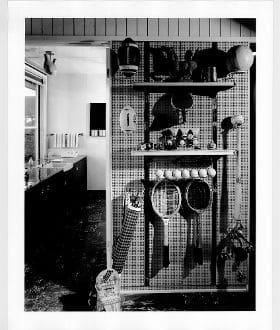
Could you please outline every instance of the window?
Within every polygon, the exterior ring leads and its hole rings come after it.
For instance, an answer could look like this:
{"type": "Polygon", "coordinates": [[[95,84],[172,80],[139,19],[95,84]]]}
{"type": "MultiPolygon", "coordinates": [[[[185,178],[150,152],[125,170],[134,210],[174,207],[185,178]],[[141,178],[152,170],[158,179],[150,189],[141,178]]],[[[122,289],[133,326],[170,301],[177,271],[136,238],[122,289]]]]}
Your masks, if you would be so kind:
{"type": "Polygon", "coordinates": [[[39,87],[37,84],[30,82],[26,80],[25,83],[25,162],[27,162],[31,156],[33,160],[38,160],[40,152],[40,143],[39,139],[40,133],[39,116],[40,112],[39,99],[39,87]]]}
{"type": "Polygon", "coordinates": [[[26,63],[25,70],[25,121],[24,125],[25,129],[25,164],[31,158],[36,161],[44,157],[45,153],[45,149],[46,113],[45,109],[46,107],[46,75],[41,71],[37,69],[30,64],[26,63]]]}

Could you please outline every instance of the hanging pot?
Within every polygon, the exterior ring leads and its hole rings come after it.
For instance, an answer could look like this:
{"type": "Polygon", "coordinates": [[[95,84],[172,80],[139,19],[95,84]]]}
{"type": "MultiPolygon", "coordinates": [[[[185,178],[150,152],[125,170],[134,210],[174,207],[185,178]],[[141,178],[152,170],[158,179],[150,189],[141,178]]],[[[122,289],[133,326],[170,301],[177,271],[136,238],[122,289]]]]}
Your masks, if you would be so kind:
{"type": "Polygon", "coordinates": [[[171,107],[177,111],[180,116],[181,113],[183,123],[187,122],[186,121],[186,109],[188,109],[192,107],[193,103],[193,99],[191,94],[189,93],[176,93],[171,96],[171,107]]]}
{"type": "Polygon", "coordinates": [[[140,63],[140,52],[138,47],[136,43],[130,38],[126,38],[122,43],[118,50],[118,54],[119,68],[125,77],[130,77],[134,75],[137,71],[140,63]]]}
{"type": "Polygon", "coordinates": [[[50,51],[46,51],[44,55],[44,69],[47,74],[52,75],[56,75],[57,71],[56,62],[55,64],[56,60],[54,57],[52,60],[52,55],[54,55],[55,54],[50,51]]]}
{"type": "Polygon", "coordinates": [[[254,61],[254,58],[253,53],[249,47],[246,47],[242,45],[238,45],[233,47],[228,50],[226,57],[226,66],[228,71],[230,72],[243,71],[247,71],[252,65],[254,61]]]}
{"type": "Polygon", "coordinates": [[[176,93],[172,95],[171,100],[171,106],[175,109],[177,109],[184,110],[192,107],[193,103],[193,99],[191,94],[186,92],[184,93],[176,93]]]}
{"type": "Polygon", "coordinates": [[[208,68],[215,68],[215,78],[220,78],[224,77],[229,73],[226,67],[226,52],[223,51],[217,48],[217,43],[213,43],[211,48],[204,49],[196,51],[192,59],[196,63],[197,67],[193,70],[192,79],[195,81],[213,80],[208,77],[208,68]]]}

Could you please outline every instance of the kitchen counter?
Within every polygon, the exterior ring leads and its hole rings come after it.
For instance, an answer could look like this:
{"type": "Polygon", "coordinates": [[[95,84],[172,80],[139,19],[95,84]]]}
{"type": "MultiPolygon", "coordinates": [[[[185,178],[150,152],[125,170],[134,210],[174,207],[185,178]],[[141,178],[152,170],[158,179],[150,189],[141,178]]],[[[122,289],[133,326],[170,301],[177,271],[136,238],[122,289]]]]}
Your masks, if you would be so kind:
{"type": "Polygon", "coordinates": [[[27,190],[41,183],[47,179],[58,173],[63,171],[63,169],[61,168],[49,168],[39,167],[36,167],[28,169],[29,176],[29,180],[27,186],[25,183],[25,190],[27,190]]]}
{"type": "MultiPolygon", "coordinates": [[[[63,160],[62,163],[73,164],[74,164],[87,157],[84,155],[80,155],[76,157],[68,157],[60,158],[63,160]]],[[[58,158],[53,158],[56,159],[58,158]]]]}
{"type": "Polygon", "coordinates": [[[83,155],[79,156],[70,158],[62,158],[62,161],[55,162],[51,160],[48,164],[42,166],[27,168],[29,176],[28,184],[26,185],[25,183],[25,191],[39,184],[60,172],[65,171],[65,168],[70,169],[72,168],[68,166],[71,165],[73,166],[76,163],[85,158],[87,157],[83,155]]]}

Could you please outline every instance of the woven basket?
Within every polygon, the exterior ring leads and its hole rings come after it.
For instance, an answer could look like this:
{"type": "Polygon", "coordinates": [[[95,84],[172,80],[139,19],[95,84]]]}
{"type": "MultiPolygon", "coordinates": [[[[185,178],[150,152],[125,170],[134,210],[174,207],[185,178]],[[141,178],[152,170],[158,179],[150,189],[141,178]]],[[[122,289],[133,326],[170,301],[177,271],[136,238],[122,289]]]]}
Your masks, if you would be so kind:
{"type": "Polygon", "coordinates": [[[96,279],[95,287],[97,292],[97,310],[114,311],[121,311],[120,283],[120,278],[118,272],[112,269],[107,269],[101,272],[100,272],[96,279]]]}

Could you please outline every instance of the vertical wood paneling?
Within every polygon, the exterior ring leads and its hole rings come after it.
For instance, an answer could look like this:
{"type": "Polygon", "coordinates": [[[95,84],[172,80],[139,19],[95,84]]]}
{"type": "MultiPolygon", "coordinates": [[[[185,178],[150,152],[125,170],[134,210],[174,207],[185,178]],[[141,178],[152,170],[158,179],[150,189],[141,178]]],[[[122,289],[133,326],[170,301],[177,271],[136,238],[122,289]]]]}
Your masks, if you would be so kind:
{"type": "Polygon", "coordinates": [[[256,31],[254,30],[250,30],[250,37],[256,37],[256,31]]]}
{"type": "Polygon", "coordinates": [[[137,35],[140,36],[147,36],[147,18],[138,18],[137,21],[137,35]]]}
{"type": "Polygon", "coordinates": [[[96,18],[96,36],[105,36],[105,19],[103,18],[96,18]]]}
{"type": "Polygon", "coordinates": [[[204,19],[199,19],[199,23],[200,27],[199,32],[200,30],[199,35],[205,37],[210,36],[210,20],[208,19],[202,18],[204,19]]]}
{"type": "Polygon", "coordinates": [[[230,19],[223,19],[225,18],[221,19],[221,36],[224,37],[228,37],[232,34],[231,33],[230,19]]]}
{"type": "Polygon", "coordinates": [[[124,36],[125,38],[126,34],[126,19],[124,18],[118,18],[117,21],[117,29],[116,34],[119,36],[124,36]]]}
{"type": "Polygon", "coordinates": [[[79,36],[83,36],[85,33],[85,22],[84,18],[75,18],[74,21],[74,35],[79,36]]]}
{"type": "Polygon", "coordinates": [[[63,34],[66,35],[74,35],[74,19],[72,18],[64,18],[63,21],[63,34]]]}
{"type": "Polygon", "coordinates": [[[52,35],[52,19],[50,18],[46,18],[42,20],[42,25],[43,35],[52,35]]]}
{"type": "Polygon", "coordinates": [[[221,20],[216,18],[212,19],[210,19],[210,36],[212,36],[219,37],[221,34],[221,20]]]}
{"type": "Polygon", "coordinates": [[[190,36],[192,37],[199,36],[199,19],[193,18],[191,18],[190,21],[190,36]]]}
{"type": "Polygon", "coordinates": [[[166,18],[160,18],[158,24],[159,22],[158,32],[159,36],[168,36],[168,19],[166,18]]]}
{"type": "Polygon", "coordinates": [[[177,18],[171,18],[173,19],[168,19],[169,23],[169,36],[178,36],[179,34],[179,22],[177,18]]]}
{"type": "Polygon", "coordinates": [[[63,18],[54,18],[53,21],[53,35],[56,36],[63,35],[63,18]]]}
{"type": "Polygon", "coordinates": [[[234,19],[231,19],[230,22],[231,33],[231,37],[240,37],[241,28],[239,23],[234,19]]]}
{"type": "Polygon", "coordinates": [[[42,19],[40,18],[32,18],[32,32],[31,30],[32,35],[42,35],[42,19]]]}
{"type": "Polygon", "coordinates": [[[135,18],[128,18],[127,21],[127,36],[136,36],[137,34],[137,19],[135,18]]]}
{"type": "Polygon", "coordinates": [[[158,19],[152,18],[148,18],[148,35],[151,36],[158,36],[158,19]]]}
{"type": "Polygon", "coordinates": [[[95,28],[95,18],[86,18],[85,21],[85,35],[88,36],[94,36],[96,31],[95,28]]]}
{"type": "Polygon", "coordinates": [[[31,35],[31,18],[26,18],[25,21],[25,34],[27,35],[31,35]]]}
{"type": "Polygon", "coordinates": [[[179,36],[189,36],[189,23],[190,25],[189,19],[180,18],[179,21],[179,36]]]}
{"type": "Polygon", "coordinates": [[[113,18],[106,18],[106,35],[109,36],[115,36],[116,34],[116,20],[113,18]]]}
{"type": "Polygon", "coordinates": [[[195,37],[245,37],[256,37],[256,32],[253,26],[249,25],[243,24],[235,19],[217,18],[205,19],[189,18],[159,18],[161,19],[153,18],[106,18],[63,18],[27,18],[25,21],[25,35],[51,35],[55,36],[64,35],[69,36],[73,35],[80,36],[124,36],[140,36],[162,37],[166,36],[195,37]]]}
{"type": "Polygon", "coordinates": [[[250,30],[246,25],[242,24],[241,25],[241,37],[250,37],[250,30]]]}

